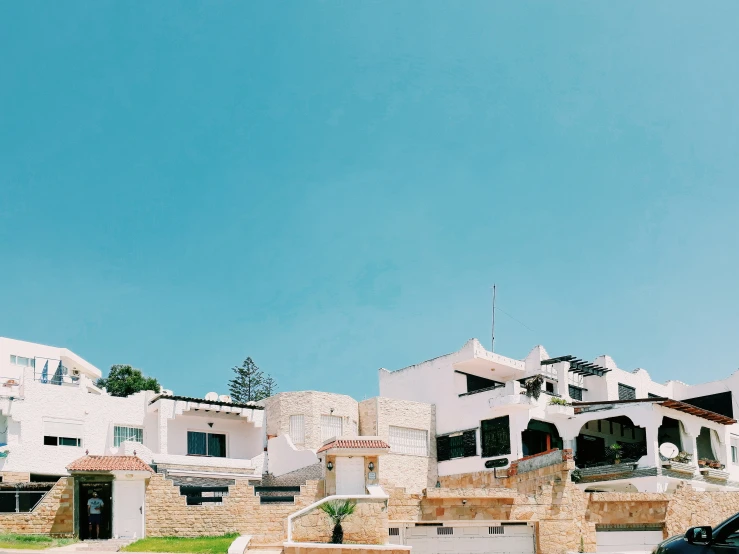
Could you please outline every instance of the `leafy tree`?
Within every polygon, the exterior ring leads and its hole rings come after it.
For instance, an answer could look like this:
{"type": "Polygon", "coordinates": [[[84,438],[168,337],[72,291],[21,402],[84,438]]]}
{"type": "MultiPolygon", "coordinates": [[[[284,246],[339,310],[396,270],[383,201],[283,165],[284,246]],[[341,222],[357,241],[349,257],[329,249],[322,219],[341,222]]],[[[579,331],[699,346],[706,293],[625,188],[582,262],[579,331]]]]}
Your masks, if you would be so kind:
{"type": "Polygon", "coordinates": [[[357,503],[353,500],[333,500],[320,505],[320,509],[325,512],[334,526],[332,534],[331,543],[336,544],[343,544],[343,536],[342,521],[354,513],[357,503]]]}
{"type": "Polygon", "coordinates": [[[263,380],[262,391],[265,398],[272,396],[276,392],[277,388],[277,384],[274,378],[269,375],[266,375],[263,380]]]}
{"type": "Polygon", "coordinates": [[[159,392],[161,387],[156,378],[150,377],[145,377],[140,370],[133,368],[129,365],[112,365],[107,378],[100,378],[96,383],[98,387],[107,389],[108,393],[113,396],[124,397],[143,390],[148,390],[159,392]]]}

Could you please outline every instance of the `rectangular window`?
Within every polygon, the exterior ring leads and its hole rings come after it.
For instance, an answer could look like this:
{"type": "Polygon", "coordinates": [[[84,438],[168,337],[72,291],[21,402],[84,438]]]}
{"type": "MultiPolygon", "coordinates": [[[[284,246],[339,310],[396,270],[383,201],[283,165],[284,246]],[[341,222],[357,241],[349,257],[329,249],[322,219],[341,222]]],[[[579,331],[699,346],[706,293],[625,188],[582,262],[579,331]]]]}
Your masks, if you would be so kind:
{"type": "Polygon", "coordinates": [[[583,389],[580,388],[572,385],[568,385],[568,393],[572,400],[582,401],[583,396],[582,395],[583,389]]]}
{"type": "Polygon", "coordinates": [[[187,441],[188,455],[206,456],[215,457],[226,457],[226,435],[222,434],[188,431],[187,436],[187,441]]]}
{"type": "Polygon", "coordinates": [[[427,431],[402,427],[389,426],[389,444],[391,453],[400,453],[421,456],[428,456],[428,438],[427,431]]]}
{"type": "Polygon", "coordinates": [[[504,416],[493,419],[482,421],[481,426],[482,457],[490,457],[506,455],[511,453],[509,416],[504,416]]]}
{"type": "Polygon", "coordinates": [[[294,445],[303,445],[305,442],[304,417],[302,414],[290,416],[289,425],[289,435],[292,440],[294,445]]]}
{"type": "Polygon", "coordinates": [[[446,461],[457,458],[472,457],[477,455],[477,445],[476,430],[473,429],[451,435],[447,435],[437,436],[437,462],[446,461]]]}
{"type": "Polygon", "coordinates": [[[732,459],[732,463],[739,466],[739,437],[731,434],[730,439],[731,453],[732,459]]]}
{"type": "Polygon", "coordinates": [[[10,355],[10,360],[11,364],[35,368],[35,359],[31,358],[13,355],[10,355]]]}
{"type": "Polygon", "coordinates": [[[549,381],[546,381],[545,384],[545,388],[546,392],[550,393],[554,393],[555,391],[554,383],[549,381]]]}
{"type": "Polygon", "coordinates": [[[342,417],[330,415],[321,415],[321,441],[325,441],[333,437],[341,437],[342,435],[343,422],[342,417]]]}
{"type": "Polygon", "coordinates": [[[51,446],[66,446],[81,447],[81,439],[78,438],[68,437],[44,436],[44,445],[51,446]]]}
{"type": "Polygon", "coordinates": [[[634,387],[628,386],[618,382],[618,388],[619,400],[631,400],[636,399],[636,392],[634,387]]]}
{"type": "Polygon", "coordinates": [[[114,426],[114,438],[113,443],[114,447],[119,447],[122,442],[126,441],[130,441],[139,443],[143,443],[143,429],[139,428],[123,426],[114,426]]]}

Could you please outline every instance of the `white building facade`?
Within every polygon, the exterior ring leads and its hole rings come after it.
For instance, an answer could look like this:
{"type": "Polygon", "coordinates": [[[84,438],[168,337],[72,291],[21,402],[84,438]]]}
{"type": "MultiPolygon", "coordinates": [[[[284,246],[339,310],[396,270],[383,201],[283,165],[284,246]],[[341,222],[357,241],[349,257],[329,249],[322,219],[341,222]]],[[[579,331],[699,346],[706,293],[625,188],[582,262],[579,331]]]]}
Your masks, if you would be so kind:
{"type": "Polygon", "coordinates": [[[734,418],[735,395],[739,392],[739,376],[735,373],[725,380],[693,386],[677,381],[656,384],[645,370],[623,371],[607,355],[590,362],[571,356],[552,357],[539,345],[523,360],[515,360],[488,351],[474,338],[456,352],[396,371],[380,370],[380,396],[434,404],[436,412],[438,475],[447,476],[488,470],[492,467],[505,467],[511,462],[555,448],[572,449],[578,469],[574,477],[586,491],[616,491],[668,492],[687,479],[700,490],[739,490],[739,426],[734,418]],[[525,388],[537,375],[542,387],[538,399],[525,388]]]}

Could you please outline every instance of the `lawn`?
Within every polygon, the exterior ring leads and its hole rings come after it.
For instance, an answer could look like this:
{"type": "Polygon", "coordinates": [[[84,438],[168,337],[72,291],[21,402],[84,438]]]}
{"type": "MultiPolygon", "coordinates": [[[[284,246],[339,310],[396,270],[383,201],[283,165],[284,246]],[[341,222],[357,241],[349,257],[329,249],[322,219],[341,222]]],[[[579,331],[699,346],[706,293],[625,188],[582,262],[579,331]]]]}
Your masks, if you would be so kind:
{"type": "Polygon", "coordinates": [[[44,535],[28,535],[0,534],[0,548],[15,549],[25,549],[38,550],[67,545],[77,541],[71,538],[56,538],[44,535]]]}
{"type": "Polygon", "coordinates": [[[191,538],[171,537],[147,538],[139,540],[122,549],[123,551],[134,552],[163,552],[176,553],[180,552],[196,554],[226,554],[231,543],[240,535],[236,534],[228,534],[219,536],[208,536],[191,538]]]}

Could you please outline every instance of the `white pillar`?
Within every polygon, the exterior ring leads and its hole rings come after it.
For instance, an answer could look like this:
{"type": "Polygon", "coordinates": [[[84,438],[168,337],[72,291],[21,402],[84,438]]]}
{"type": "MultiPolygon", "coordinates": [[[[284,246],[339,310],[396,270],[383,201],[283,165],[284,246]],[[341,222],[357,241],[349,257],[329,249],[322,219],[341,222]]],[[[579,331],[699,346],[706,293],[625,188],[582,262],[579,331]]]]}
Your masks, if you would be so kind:
{"type": "Polygon", "coordinates": [[[645,427],[646,433],[647,456],[646,463],[646,467],[658,467],[661,465],[659,453],[658,434],[658,429],[661,422],[661,417],[650,418],[650,420],[645,427]]]}

